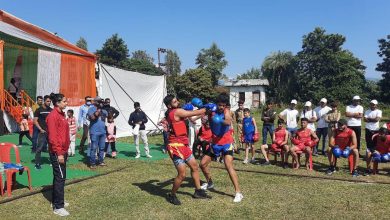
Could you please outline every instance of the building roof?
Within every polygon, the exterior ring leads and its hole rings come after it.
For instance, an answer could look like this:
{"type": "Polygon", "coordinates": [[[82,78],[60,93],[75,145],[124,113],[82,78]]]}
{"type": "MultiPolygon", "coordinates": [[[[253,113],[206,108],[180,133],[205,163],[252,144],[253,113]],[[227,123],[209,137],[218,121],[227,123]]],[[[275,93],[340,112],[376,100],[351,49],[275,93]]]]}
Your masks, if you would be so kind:
{"type": "Polygon", "coordinates": [[[224,84],[223,85],[227,87],[238,87],[255,86],[269,86],[269,81],[266,79],[244,79],[242,80],[232,80],[224,82],[224,84]]]}
{"type": "Polygon", "coordinates": [[[0,31],[11,36],[34,43],[40,45],[62,51],[96,59],[95,55],[76,46],[72,44],[50,32],[16,17],[0,9],[0,31]]]}

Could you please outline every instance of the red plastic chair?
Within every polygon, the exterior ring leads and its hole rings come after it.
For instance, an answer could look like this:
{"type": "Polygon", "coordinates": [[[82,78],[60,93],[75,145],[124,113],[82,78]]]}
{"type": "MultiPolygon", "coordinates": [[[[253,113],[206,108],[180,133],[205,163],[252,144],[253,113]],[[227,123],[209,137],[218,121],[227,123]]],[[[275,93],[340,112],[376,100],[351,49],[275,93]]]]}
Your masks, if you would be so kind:
{"type": "Polygon", "coordinates": [[[0,172],[0,195],[3,196],[4,192],[3,186],[2,182],[3,182],[2,178],[2,174],[0,172]]]}
{"type": "MultiPolygon", "coordinates": [[[[350,154],[348,158],[349,170],[352,175],[354,168],[354,155],[352,154],[350,154]]],[[[337,163],[337,158],[335,158],[336,160],[336,165],[337,163]]]]}
{"type": "MultiPolygon", "coordinates": [[[[21,164],[20,159],[19,150],[17,146],[11,143],[0,143],[0,154],[1,162],[6,163],[11,163],[11,149],[13,148],[15,153],[16,161],[14,161],[18,164],[21,164]]],[[[9,198],[11,195],[12,187],[16,182],[16,175],[19,171],[18,169],[14,169],[10,168],[12,169],[5,169],[4,171],[6,175],[6,179],[7,185],[6,184],[7,190],[7,194],[9,198]]],[[[32,191],[31,181],[30,170],[27,166],[24,166],[24,171],[27,173],[28,177],[28,182],[30,191],[32,191]]]]}
{"type": "MultiPolygon", "coordinates": [[[[297,167],[298,163],[300,164],[300,160],[301,154],[307,154],[303,151],[299,151],[301,150],[297,151],[296,152],[298,156],[298,161],[295,161],[293,158],[292,164],[293,162],[292,166],[293,164],[293,168],[297,167]]],[[[309,154],[309,169],[312,170],[313,170],[313,165],[312,154],[309,154]]]]}
{"type": "Polygon", "coordinates": [[[277,157],[280,152],[281,161],[283,162],[284,160],[284,150],[280,149],[275,149],[277,150],[270,148],[269,148],[267,152],[267,157],[269,158],[270,153],[273,153],[274,155],[274,161],[277,162],[277,157]]]}

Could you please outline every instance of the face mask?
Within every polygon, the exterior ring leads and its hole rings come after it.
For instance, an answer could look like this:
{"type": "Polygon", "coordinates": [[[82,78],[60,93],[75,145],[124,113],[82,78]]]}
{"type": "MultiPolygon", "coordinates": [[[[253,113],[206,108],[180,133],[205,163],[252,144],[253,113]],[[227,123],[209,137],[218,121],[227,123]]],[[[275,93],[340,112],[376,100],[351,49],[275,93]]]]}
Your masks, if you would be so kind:
{"type": "Polygon", "coordinates": [[[86,102],[86,105],[90,106],[91,104],[91,102],[86,102]]]}

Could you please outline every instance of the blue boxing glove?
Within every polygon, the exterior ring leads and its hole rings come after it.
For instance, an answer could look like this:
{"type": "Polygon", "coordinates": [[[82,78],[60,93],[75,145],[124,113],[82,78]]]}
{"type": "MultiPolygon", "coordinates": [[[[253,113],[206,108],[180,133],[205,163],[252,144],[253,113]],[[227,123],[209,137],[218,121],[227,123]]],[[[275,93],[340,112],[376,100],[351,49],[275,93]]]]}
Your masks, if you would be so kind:
{"type": "Polygon", "coordinates": [[[389,162],[390,160],[390,155],[387,153],[383,154],[381,156],[381,162],[384,163],[389,162]]]}
{"type": "Polygon", "coordinates": [[[184,105],[183,104],[182,109],[183,109],[187,111],[193,111],[194,110],[194,106],[191,104],[188,103],[184,105]]]}
{"type": "Polygon", "coordinates": [[[379,153],[375,152],[374,154],[373,152],[372,159],[375,163],[376,162],[381,162],[381,155],[379,153]]]}
{"type": "Polygon", "coordinates": [[[333,155],[337,158],[339,158],[342,154],[342,152],[340,148],[339,149],[339,145],[338,147],[337,145],[333,147],[332,150],[333,155]]]}
{"type": "Polygon", "coordinates": [[[205,104],[203,107],[207,109],[205,110],[208,110],[212,112],[216,112],[217,110],[217,105],[213,103],[207,103],[209,104],[205,104]]]}
{"type": "Polygon", "coordinates": [[[342,153],[342,157],[347,158],[348,158],[351,152],[351,151],[350,147],[346,147],[342,153]]]}
{"type": "Polygon", "coordinates": [[[196,97],[192,99],[191,102],[192,105],[198,108],[202,108],[203,107],[203,103],[201,99],[200,98],[196,98],[196,97]]]}
{"type": "Polygon", "coordinates": [[[213,123],[217,125],[221,124],[221,122],[222,124],[224,120],[220,115],[216,114],[215,114],[212,118],[213,123]]]}

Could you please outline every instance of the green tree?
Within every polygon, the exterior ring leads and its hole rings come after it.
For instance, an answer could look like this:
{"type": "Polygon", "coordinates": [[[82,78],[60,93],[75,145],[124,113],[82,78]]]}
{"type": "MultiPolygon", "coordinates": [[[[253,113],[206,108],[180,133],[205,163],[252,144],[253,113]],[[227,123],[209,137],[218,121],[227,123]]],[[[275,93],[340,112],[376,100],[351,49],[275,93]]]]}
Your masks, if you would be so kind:
{"type": "Polygon", "coordinates": [[[210,74],[207,70],[198,68],[196,69],[188,69],[184,74],[179,77],[177,77],[176,82],[174,86],[176,93],[179,99],[183,100],[188,101],[195,96],[199,97],[205,100],[210,100],[215,97],[215,93],[214,89],[212,85],[212,79],[210,74]]]}
{"type": "Polygon", "coordinates": [[[169,50],[168,49],[167,54],[165,57],[165,73],[171,76],[178,76],[181,72],[181,62],[179,57],[176,51],[169,50]]]}
{"type": "Polygon", "coordinates": [[[378,64],[377,65],[376,70],[382,72],[383,72],[382,77],[378,84],[379,84],[381,95],[381,100],[386,103],[390,103],[390,34],[389,36],[388,34],[387,39],[382,39],[378,40],[379,46],[379,50],[378,55],[382,58],[382,62],[378,64]]]}
{"type": "Polygon", "coordinates": [[[250,70],[248,70],[244,73],[237,76],[238,81],[239,80],[244,79],[259,79],[262,75],[261,69],[252,67],[250,70]]]}
{"type": "Polygon", "coordinates": [[[99,58],[99,62],[109,65],[114,66],[121,68],[126,68],[127,64],[127,59],[129,55],[129,51],[126,44],[123,39],[118,36],[118,34],[114,34],[113,36],[106,40],[106,41],[103,45],[102,49],[101,50],[97,50],[96,53],[97,54],[99,58]]]}
{"type": "Polygon", "coordinates": [[[296,63],[294,55],[290,52],[283,52],[279,51],[272,53],[266,57],[262,64],[262,68],[263,76],[267,78],[270,84],[267,90],[270,97],[274,97],[276,102],[288,102],[296,96],[296,91],[297,85],[295,68],[296,70],[296,63]]]}
{"type": "Polygon", "coordinates": [[[224,59],[225,57],[225,53],[220,49],[218,47],[216,43],[212,43],[211,47],[208,49],[202,49],[199,53],[196,59],[196,63],[198,67],[206,70],[210,73],[212,78],[213,86],[217,85],[219,79],[222,74],[223,69],[227,66],[228,62],[224,59]]]}
{"type": "Polygon", "coordinates": [[[378,99],[378,97],[381,97],[381,93],[380,88],[378,82],[371,80],[366,80],[365,87],[364,85],[365,98],[369,99],[367,100],[378,99]]]}
{"type": "Polygon", "coordinates": [[[153,63],[151,63],[147,60],[142,59],[138,59],[130,58],[132,59],[128,59],[124,68],[127,70],[143,73],[149,75],[163,75],[164,73],[161,69],[157,68],[153,63]]]}
{"type": "Polygon", "coordinates": [[[351,100],[352,95],[362,95],[362,91],[365,81],[364,75],[366,67],[362,65],[362,61],[357,58],[349,51],[342,48],[342,46],[345,42],[346,38],[339,34],[326,34],[324,29],[316,27],[314,31],[303,37],[302,51],[298,52],[298,73],[297,78],[299,85],[299,96],[301,100],[307,100],[318,101],[321,97],[326,97],[331,100],[338,100],[345,103],[351,100]]]}
{"type": "Polygon", "coordinates": [[[87,51],[88,51],[88,45],[86,40],[82,37],[80,37],[80,39],[76,42],[76,46],[87,51]]]}
{"type": "Polygon", "coordinates": [[[154,60],[152,56],[148,54],[147,53],[146,51],[142,50],[137,50],[133,52],[132,53],[132,57],[130,58],[137,60],[143,60],[153,64],[154,60]]]}

